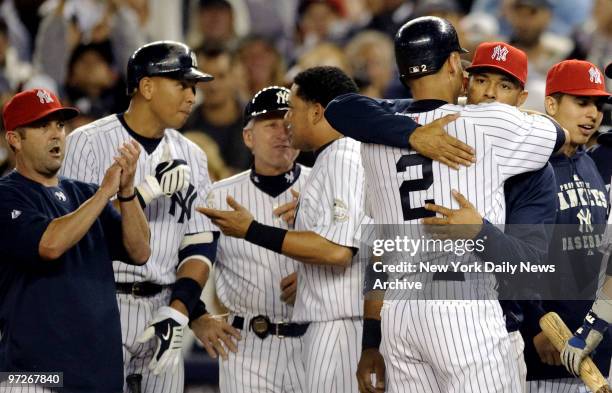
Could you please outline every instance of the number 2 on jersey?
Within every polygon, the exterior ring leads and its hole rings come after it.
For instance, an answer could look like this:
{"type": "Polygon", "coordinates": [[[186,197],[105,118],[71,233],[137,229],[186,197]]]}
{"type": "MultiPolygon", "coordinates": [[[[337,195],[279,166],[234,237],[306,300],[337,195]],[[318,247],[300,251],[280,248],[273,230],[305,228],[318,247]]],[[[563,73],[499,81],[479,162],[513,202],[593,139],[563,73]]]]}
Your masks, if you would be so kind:
{"type": "MultiPolygon", "coordinates": [[[[420,179],[409,180],[403,181],[400,187],[400,193],[401,203],[404,221],[408,221],[422,218],[435,216],[435,212],[428,211],[423,207],[412,207],[410,201],[410,193],[416,191],[424,191],[430,188],[433,182],[432,160],[419,154],[402,155],[396,164],[397,173],[404,172],[410,167],[420,165],[422,166],[422,173],[423,177],[420,179]]],[[[436,203],[432,198],[424,201],[423,205],[427,203],[436,203]]]]}

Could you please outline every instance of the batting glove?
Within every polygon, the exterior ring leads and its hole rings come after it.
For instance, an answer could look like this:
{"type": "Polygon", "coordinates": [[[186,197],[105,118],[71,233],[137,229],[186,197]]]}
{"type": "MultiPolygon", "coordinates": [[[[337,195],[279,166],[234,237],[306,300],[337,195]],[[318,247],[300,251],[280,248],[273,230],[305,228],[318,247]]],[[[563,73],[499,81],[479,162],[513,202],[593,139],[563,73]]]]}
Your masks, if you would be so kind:
{"type": "Polygon", "coordinates": [[[158,375],[171,366],[173,374],[178,366],[182,353],[183,330],[189,321],[188,317],[176,310],[168,306],[164,306],[159,309],[155,317],[144,332],[137,338],[137,342],[144,343],[157,336],[158,341],[156,349],[148,368],[152,370],[154,375],[158,375]]]}
{"type": "Polygon", "coordinates": [[[583,324],[566,343],[561,353],[561,361],[570,373],[576,376],[580,376],[580,365],[583,359],[591,353],[599,344],[602,340],[604,334],[608,327],[608,322],[600,318],[591,309],[586,316],[583,324]]]}
{"type": "Polygon", "coordinates": [[[145,204],[148,205],[151,201],[164,195],[168,197],[179,191],[186,189],[190,185],[191,169],[183,159],[173,159],[175,160],[165,161],[157,165],[154,176],[146,176],[145,181],[136,187],[145,204]]]}

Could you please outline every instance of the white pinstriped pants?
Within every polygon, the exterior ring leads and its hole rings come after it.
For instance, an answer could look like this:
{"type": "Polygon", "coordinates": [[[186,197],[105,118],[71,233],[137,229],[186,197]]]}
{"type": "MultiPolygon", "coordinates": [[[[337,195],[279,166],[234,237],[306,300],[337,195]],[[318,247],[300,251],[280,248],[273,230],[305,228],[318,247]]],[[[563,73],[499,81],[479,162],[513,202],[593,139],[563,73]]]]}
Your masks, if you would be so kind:
{"type": "Polygon", "coordinates": [[[309,327],[304,337],[304,347],[303,356],[306,369],[306,379],[307,393],[353,393],[358,392],[357,380],[355,376],[358,362],[361,352],[361,340],[363,328],[363,320],[359,318],[320,322],[311,322],[309,327]]]}
{"type": "Polygon", "coordinates": [[[528,381],[528,393],[589,393],[589,391],[579,378],[563,378],[561,379],[538,380],[532,381],[528,381]]]}
{"type": "Polygon", "coordinates": [[[302,360],[302,352],[303,342],[302,337],[288,337],[280,338],[271,334],[264,339],[260,338],[249,329],[248,322],[250,318],[245,318],[245,325],[241,331],[241,339],[238,343],[238,353],[228,352],[228,361],[220,360],[219,388],[221,393],[306,393],[305,385],[304,366],[302,360]]]}
{"type": "Polygon", "coordinates": [[[516,331],[509,333],[509,338],[510,338],[513,350],[512,354],[516,361],[517,366],[520,380],[522,386],[521,393],[527,393],[527,383],[526,379],[527,373],[527,369],[525,360],[524,355],[524,341],[519,331],[516,331]]]}
{"type": "Polygon", "coordinates": [[[523,385],[520,379],[514,350],[507,332],[501,309],[497,301],[405,301],[386,301],[381,312],[382,322],[382,335],[381,352],[385,360],[386,370],[386,391],[392,393],[400,392],[405,393],[420,392],[427,393],[514,393],[522,391],[523,385]]]}
{"type": "MultiPolygon", "coordinates": [[[[157,339],[153,338],[144,344],[136,343],[136,339],[145,329],[159,308],[169,304],[170,289],[166,289],[154,297],[136,297],[125,294],[117,294],[122,331],[124,371],[124,378],[133,373],[142,374],[141,393],[182,393],[184,389],[184,366],[182,356],[175,374],[169,368],[166,372],[156,376],[147,368],[157,345],[157,339]]],[[[124,383],[124,393],[132,393],[128,389],[124,383]]]]}

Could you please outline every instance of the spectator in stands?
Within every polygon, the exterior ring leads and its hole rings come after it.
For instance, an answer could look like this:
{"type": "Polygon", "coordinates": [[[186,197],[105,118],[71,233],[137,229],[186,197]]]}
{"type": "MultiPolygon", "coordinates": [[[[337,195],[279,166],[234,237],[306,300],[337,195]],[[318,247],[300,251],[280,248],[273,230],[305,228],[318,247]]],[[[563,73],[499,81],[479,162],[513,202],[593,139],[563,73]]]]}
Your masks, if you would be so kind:
{"type": "Polygon", "coordinates": [[[237,43],[237,37],[234,26],[234,11],[230,2],[226,0],[199,0],[199,5],[197,19],[197,34],[200,38],[200,46],[204,45],[211,46],[222,46],[230,48],[234,48],[237,43]]]}
{"type": "Polygon", "coordinates": [[[119,113],[126,110],[129,102],[127,97],[125,84],[116,72],[112,70],[113,59],[110,41],[96,43],[80,44],[76,47],[70,57],[68,67],[68,74],[64,91],[66,97],[70,103],[81,111],[81,115],[71,124],[71,129],[113,113],[119,113]]]}
{"type": "MultiPolygon", "coordinates": [[[[591,18],[583,23],[575,33],[574,35],[575,49],[569,58],[585,59],[603,69],[612,61],[612,1],[608,0],[595,0],[591,18]]],[[[606,82],[608,91],[612,91],[612,79],[606,78],[606,82]]]]}
{"type": "Polygon", "coordinates": [[[56,7],[47,14],[41,23],[36,40],[36,47],[34,55],[34,66],[50,76],[60,85],[64,85],[68,73],[67,69],[71,53],[81,43],[111,41],[115,69],[122,73],[127,67],[127,62],[132,53],[139,47],[145,43],[145,35],[134,11],[127,2],[109,1],[103,5],[86,2],[82,3],[68,0],[59,0],[56,7]],[[94,13],[97,19],[86,22],[80,20],[84,18],[91,18],[79,10],[88,5],[94,10],[102,10],[99,14],[94,13]]]}
{"type": "Polygon", "coordinates": [[[210,136],[218,145],[223,159],[234,172],[247,169],[250,164],[250,151],[241,143],[243,125],[242,118],[243,103],[239,99],[239,95],[236,82],[232,72],[233,63],[231,54],[225,49],[214,46],[205,46],[196,50],[199,67],[214,76],[215,80],[199,86],[205,98],[202,104],[196,106],[187,120],[182,130],[187,131],[197,130],[210,136]]]}
{"type": "Polygon", "coordinates": [[[529,77],[525,89],[529,91],[529,97],[524,107],[544,112],[545,77],[549,69],[555,64],[566,58],[572,48],[571,40],[546,31],[552,18],[552,0],[509,0],[511,3],[507,11],[508,19],[512,28],[511,36],[506,41],[524,51],[528,55],[529,77]]]}
{"type": "Polygon", "coordinates": [[[299,57],[305,52],[323,42],[331,42],[339,44],[343,42],[348,32],[349,24],[343,19],[344,13],[343,3],[339,0],[301,0],[298,6],[297,13],[297,21],[295,57],[299,57]]]}
{"type": "Polygon", "coordinates": [[[270,41],[260,36],[248,36],[241,41],[235,54],[236,59],[235,63],[238,69],[239,76],[237,82],[240,84],[241,96],[245,101],[249,99],[258,91],[268,86],[283,84],[286,68],[285,63],[281,55],[270,41]]]}
{"type": "Polygon", "coordinates": [[[394,75],[395,64],[393,44],[389,37],[382,33],[375,31],[365,31],[356,35],[345,47],[345,51],[348,61],[352,68],[352,74],[362,94],[372,97],[383,98],[388,87],[394,75]]]}

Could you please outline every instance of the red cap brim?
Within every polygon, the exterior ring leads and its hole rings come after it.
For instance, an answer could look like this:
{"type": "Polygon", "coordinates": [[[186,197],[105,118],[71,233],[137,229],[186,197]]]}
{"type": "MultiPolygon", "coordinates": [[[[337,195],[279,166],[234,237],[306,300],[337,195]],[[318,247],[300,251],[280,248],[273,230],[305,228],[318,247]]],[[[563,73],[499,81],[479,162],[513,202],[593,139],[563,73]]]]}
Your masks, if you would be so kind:
{"type": "Polygon", "coordinates": [[[520,77],[514,73],[498,65],[494,64],[479,64],[477,65],[473,65],[465,69],[465,70],[469,72],[482,68],[491,68],[496,69],[500,71],[505,74],[513,76],[515,78],[524,85],[526,82],[520,77]]]}
{"type": "Polygon", "coordinates": [[[54,108],[40,113],[35,118],[29,119],[25,122],[18,124],[14,124],[11,128],[6,130],[13,130],[20,127],[26,126],[44,118],[53,114],[60,114],[62,119],[66,121],[74,118],[78,116],[80,112],[77,108],[69,107],[64,107],[60,108],[54,108]]]}

